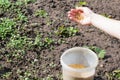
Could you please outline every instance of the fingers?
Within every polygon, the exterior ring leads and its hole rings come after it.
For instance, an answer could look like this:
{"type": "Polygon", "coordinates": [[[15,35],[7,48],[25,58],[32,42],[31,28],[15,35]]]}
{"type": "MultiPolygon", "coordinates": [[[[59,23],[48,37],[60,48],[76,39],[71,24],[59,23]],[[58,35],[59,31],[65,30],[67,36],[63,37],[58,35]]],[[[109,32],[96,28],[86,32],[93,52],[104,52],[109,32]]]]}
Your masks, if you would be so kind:
{"type": "Polygon", "coordinates": [[[79,23],[79,21],[75,16],[68,14],[68,18],[71,20],[76,22],[79,23]]]}
{"type": "Polygon", "coordinates": [[[77,15],[76,14],[76,13],[70,11],[69,10],[68,15],[73,16],[77,15]]]}
{"type": "Polygon", "coordinates": [[[83,10],[79,9],[71,9],[70,12],[73,13],[83,13],[83,10]]]}
{"type": "Polygon", "coordinates": [[[83,25],[86,25],[91,24],[91,16],[93,13],[89,8],[85,7],[78,7],[75,9],[71,9],[68,13],[68,18],[71,20],[83,25]]]}
{"type": "Polygon", "coordinates": [[[71,9],[68,13],[68,18],[74,21],[79,23],[79,20],[77,16],[81,14],[82,13],[84,12],[79,9],[71,9]]]}

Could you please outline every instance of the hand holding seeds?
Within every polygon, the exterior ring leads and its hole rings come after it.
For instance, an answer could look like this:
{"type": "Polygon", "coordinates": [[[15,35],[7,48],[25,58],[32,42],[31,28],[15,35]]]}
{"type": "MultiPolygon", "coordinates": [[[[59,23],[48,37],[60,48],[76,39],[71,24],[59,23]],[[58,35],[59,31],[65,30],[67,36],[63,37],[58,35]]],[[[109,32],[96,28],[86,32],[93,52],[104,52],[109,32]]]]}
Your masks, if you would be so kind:
{"type": "Polygon", "coordinates": [[[68,15],[69,19],[74,21],[83,25],[91,24],[91,20],[92,14],[94,14],[89,8],[85,7],[78,7],[75,9],[71,9],[68,13],[68,15]]]}
{"type": "Polygon", "coordinates": [[[90,24],[100,29],[113,36],[119,39],[120,39],[120,21],[118,20],[110,19],[103,16],[99,14],[92,12],[93,11],[86,7],[78,7],[74,9],[71,9],[68,13],[68,17],[69,19],[74,21],[80,24],[85,25],[90,25],[90,24]]]}

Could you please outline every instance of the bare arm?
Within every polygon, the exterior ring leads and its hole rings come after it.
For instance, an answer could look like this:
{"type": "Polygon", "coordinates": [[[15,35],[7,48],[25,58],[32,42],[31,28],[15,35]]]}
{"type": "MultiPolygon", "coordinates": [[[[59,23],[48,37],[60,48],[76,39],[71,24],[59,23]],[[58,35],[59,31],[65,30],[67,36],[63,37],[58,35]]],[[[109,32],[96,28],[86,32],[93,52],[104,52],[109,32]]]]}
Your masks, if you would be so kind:
{"type": "Polygon", "coordinates": [[[113,36],[119,39],[120,39],[120,21],[114,20],[115,19],[110,19],[95,13],[90,10],[89,8],[85,7],[80,7],[76,9],[72,9],[72,10],[68,12],[68,17],[72,20],[83,25],[90,24],[100,29],[113,36]],[[79,19],[77,18],[76,18],[76,13],[78,16],[78,14],[84,18],[79,19]]]}
{"type": "Polygon", "coordinates": [[[120,21],[115,20],[104,17],[98,14],[94,14],[91,16],[93,16],[91,20],[91,24],[96,27],[102,30],[115,37],[119,39],[120,39],[120,21]]]}

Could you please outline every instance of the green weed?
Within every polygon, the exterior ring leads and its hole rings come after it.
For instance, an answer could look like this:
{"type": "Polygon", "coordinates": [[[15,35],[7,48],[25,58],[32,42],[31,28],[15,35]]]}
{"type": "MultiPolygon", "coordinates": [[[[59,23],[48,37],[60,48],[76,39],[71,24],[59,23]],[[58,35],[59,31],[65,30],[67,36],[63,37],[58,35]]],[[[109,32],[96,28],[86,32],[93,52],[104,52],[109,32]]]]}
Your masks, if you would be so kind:
{"type": "Polygon", "coordinates": [[[75,7],[77,7],[86,6],[87,4],[87,2],[85,1],[80,1],[76,3],[75,7]]]}
{"type": "Polygon", "coordinates": [[[44,10],[38,10],[35,12],[35,16],[43,17],[47,17],[48,15],[48,13],[44,10]]]}
{"type": "Polygon", "coordinates": [[[19,74],[19,79],[22,80],[34,80],[32,79],[31,78],[32,74],[28,71],[24,72],[23,73],[19,68],[17,71],[18,76],[19,74]],[[20,74],[22,73],[23,75],[20,74]]]}
{"type": "Polygon", "coordinates": [[[10,8],[11,2],[8,0],[0,0],[0,14],[4,14],[7,10],[8,11],[9,6],[10,8]]]}
{"type": "Polygon", "coordinates": [[[28,18],[22,13],[18,13],[17,20],[23,22],[27,22],[28,18]]]}
{"type": "Polygon", "coordinates": [[[118,69],[119,70],[115,70],[110,73],[106,73],[106,75],[108,79],[109,80],[115,80],[113,79],[118,80],[120,80],[120,70],[118,69]]]}
{"type": "Polygon", "coordinates": [[[55,42],[54,41],[52,38],[46,37],[44,40],[44,46],[46,47],[48,47],[55,42]]]}
{"type": "Polygon", "coordinates": [[[36,2],[36,0],[18,0],[14,3],[19,6],[23,5],[27,6],[27,4],[36,2]]]}
{"type": "Polygon", "coordinates": [[[41,47],[43,45],[42,40],[41,38],[43,37],[39,34],[37,34],[37,37],[36,35],[35,40],[33,44],[41,47]]]}
{"type": "Polygon", "coordinates": [[[103,59],[104,58],[106,53],[105,50],[103,50],[95,46],[88,46],[90,47],[86,47],[92,50],[97,53],[98,53],[98,57],[101,59],[103,59]]]}
{"type": "Polygon", "coordinates": [[[48,75],[47,77],[42,79],[43,80],[54,80],[52,77],[52,75],[48,75]]]}
{"type": "Polygon", "coordinates": [[[12,50],[7,54],[6,55],[7,59],[6,62],[17,62],[13,59],[19,60],[23,60],[24,58],[25,52],[26,54],[25,50],[20,49],[22,50],[13,49],[15,50],[10,49],[12,50]]]}
{"type": "Polygon", "coordinates": [[[5,18],[1,18],[0,21],[0,37],[3,39],[7,37],[7,35],[10,35],[14,33],[13,27],[14,28],[16,26],[16,22],[15,22],[11,19],[5,18]]]}
{"type": "Polygon", "coordinates": [[[67,27],[65,27],[64,25],[57,28],[59,29],[56,31],[55,32],[56,35],[62,37],[68,37],[75,36],[78,31],[79,30],[75,28],[70,26],[70,27],[65,26],[67,27]]]}
{"type": "Polygon", "coordinates": [[[1,76],[5,79],[8,79],[12,73],[13,72],[6,72],[6,73],[1,76]]]}
{"type": "Polygon", "coordinates": [[[52,62],[48,65],[52,68],[53,68],[57,66],[55,63],[52,62]]]}
{"type": "Polygon", "coordinates": [[[12,35],[12,38],[11,36],[10,41],[7,45],[7,47],[19,50],[24,50],[25,48],[29,49],[32,45],[32,41],[28,40],[30,39],[25,36],[21,37],[18,33],[18,35],[12,35]]]}
{"type": "Polygon", "coordinates": [[[35,0],[23,0],[26,5],[29,3],[32,3],[37,1],[35,0]]]}
{"type": "Polygon", "coordinates": [[[16,1],[14,5],[20,6],[24,4],[23,3],[22,1],[16,1]]]}
{"type": "Polygon", "coordinates": [[[8,0],[0,0],[0,7],[7,8],[10,6],[11,2],[8,0]]]}
{"type": "Polygon", "coordinates": [[[54,43],[54,40],[53,39],[48,37],[44,38],[42,38],[42,36],[38,34],[35,39],[34,44],[35,45],[39,47],[40,48],[46,48],[50,47],[50,45],[54,43]]]}

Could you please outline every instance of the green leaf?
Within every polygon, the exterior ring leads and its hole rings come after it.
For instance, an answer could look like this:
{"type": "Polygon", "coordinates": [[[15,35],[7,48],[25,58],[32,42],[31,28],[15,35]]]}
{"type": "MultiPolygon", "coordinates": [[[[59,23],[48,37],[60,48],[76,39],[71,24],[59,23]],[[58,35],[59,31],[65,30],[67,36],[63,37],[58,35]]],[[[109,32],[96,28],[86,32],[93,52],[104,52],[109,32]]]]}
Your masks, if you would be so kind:
{"type": "Polygon", "coordinates": [[[44,10],[38,10],[35,12],[35,16],[46,17],[48,16],[48,13],[44,10]]]}
{"type": "Polygon", "coordinates": [[[106,51],[99,48],[95,46],[85,46],[85,47],[90,49],[98,54],[98,58],[103,59],[105,57],[106,51]]]}
{"type": "Polygon", "coordinates": [[[80,1],[79,4],[82,5],[82,6],[87,4],[88,3],[84,1],[80,1]]]}
{"type": "Polygon", "coordinates": [[[77,5],[74,6],[79,7],[87,5],[87,2],[86,1],[81,1],[75,4],[77,5]]]}
{"type": "Polygon", "coordinates": [[[102,59],[105,57],[106,52],[103,50],[101,50],[98,55],[99,58],[102,59]]]}

